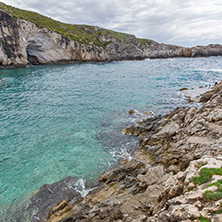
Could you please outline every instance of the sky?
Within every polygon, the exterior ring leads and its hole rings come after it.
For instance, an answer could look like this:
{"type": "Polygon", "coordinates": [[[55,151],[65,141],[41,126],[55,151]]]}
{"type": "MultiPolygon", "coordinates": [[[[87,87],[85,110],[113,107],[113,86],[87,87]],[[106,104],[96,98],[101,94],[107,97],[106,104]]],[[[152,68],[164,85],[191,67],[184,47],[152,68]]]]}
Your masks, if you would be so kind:
{"type": "Polygon", "coordinates": [[[136,35],[139,38],[145,38],[154,40],[160,43],[164,43],[190,47],[198,45],[218,44],[222,44],[222,0],[46,0],[42,1],[38,0],[0,0],[3,2],[10,5],[23,9],[35,11],[62,22],[74,24],[83,24],[92,25],[127,33],[136,35]]]}

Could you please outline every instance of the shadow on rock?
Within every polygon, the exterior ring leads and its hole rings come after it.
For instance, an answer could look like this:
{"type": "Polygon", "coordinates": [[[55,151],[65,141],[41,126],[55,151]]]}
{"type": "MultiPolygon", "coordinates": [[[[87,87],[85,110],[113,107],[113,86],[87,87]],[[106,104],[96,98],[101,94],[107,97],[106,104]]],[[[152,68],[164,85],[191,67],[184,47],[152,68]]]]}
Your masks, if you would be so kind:
{"type": "Polygon", "coordinates": [[[75,189],[75,185],[77,178],[71,176],[59,181],[52,184],[47,184],[43,185],[40,189],[33,192],[32,196],[21,203],[15,206],[11,206],[6,215],[14,215],[9,217],[5,216],[5,221],[9,222],[26,222],[30,221],[35,222],[46,221],[50,214],[51,213],[56,213],[51,210],[56,211],[55,206],[58,205],[60,210],[68,207],[68,201],[70,206],[71,201],[73,204],[82,199],[79,193],[75,189]]]}

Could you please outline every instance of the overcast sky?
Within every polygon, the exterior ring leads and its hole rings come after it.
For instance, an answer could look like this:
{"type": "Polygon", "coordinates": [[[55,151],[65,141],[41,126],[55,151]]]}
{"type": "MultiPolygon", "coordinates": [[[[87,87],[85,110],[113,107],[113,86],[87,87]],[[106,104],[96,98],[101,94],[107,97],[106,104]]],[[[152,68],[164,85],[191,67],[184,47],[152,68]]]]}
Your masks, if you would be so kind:
{"type": "Polygon", "coordinates": [[[133,34],[140,38],[146,38],[154,40],[158,42],[185,46],[206,45],[213,43],[222,43],[222,0],[46,0],[42,1],[38,0],[2,0],[4,3],[24,9],[35,11],[63,22],[75,24],[85,24],[92,25],[127,33],[133,34]]]}

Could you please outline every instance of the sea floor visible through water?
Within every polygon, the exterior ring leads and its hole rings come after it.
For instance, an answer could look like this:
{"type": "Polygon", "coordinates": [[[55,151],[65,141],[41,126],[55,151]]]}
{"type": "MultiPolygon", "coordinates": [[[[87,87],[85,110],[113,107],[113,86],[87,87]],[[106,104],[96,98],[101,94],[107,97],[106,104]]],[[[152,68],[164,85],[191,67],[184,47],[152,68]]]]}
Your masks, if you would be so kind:
{"type": "Polygon", "coordinates": [[[187,99],[179,89],[185,87],[195,87],[212,85],[220,80],[222,76],[222,57],[210,57],[208,58],[181,58],[176,59],[135,61],[104,63],[93,63],[38,66],[27,68],[0,70],[0,77],[2,81],[0,85],[0,203],[0,213],[4,214],[5,210],[13,203],[18,203],[44,184],[50,184],[70,176],[83,180],[86,184],[96,179],[105,171],[116,164],[120,158],[129,157],[138,143],[137,139],[123,135],[122,129],[145,117],[143,112],[151,112],[155,115],[164,114],[179,106],[190,106],[187,99]],[[132,116],[127,112],[133,109],[137,111],[132,116]]]}

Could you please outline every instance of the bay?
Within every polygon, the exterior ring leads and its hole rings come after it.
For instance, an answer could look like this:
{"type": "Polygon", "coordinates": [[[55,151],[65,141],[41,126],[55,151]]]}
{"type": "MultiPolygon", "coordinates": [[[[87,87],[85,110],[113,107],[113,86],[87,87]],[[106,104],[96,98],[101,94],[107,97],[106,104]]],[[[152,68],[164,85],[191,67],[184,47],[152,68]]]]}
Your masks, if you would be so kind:
{"type": "Polygon", "coordinates": [[[0,69],[0,76],[2,80],[0,86],[0,208],[2,213],[13,202],[18,202],[22,198],[45,184],[50,184],[70,176],[84,179],[86,183],[95,179],[109,168],[116,164],[121,157],[129,157],[132,147],[136,147],[138,141],[131,137],[127,137],[122,134],[123,128],[134,123],[142,117],[143,112],[152,112],[156,115],[166,113],[176,107],[190,105],[179,89],[185,87],[196,87],[202,85],[212,85],[216,82],[221,80],[222,74],[222,57],[210,57],[208,58],[180,58],[176,59],[133,61],[105,63],[79,63],[63,65],[47,65],[16,69],[0,69]],[[134,116],[127,114],[132,108],[138,111],[134,116]]]}

